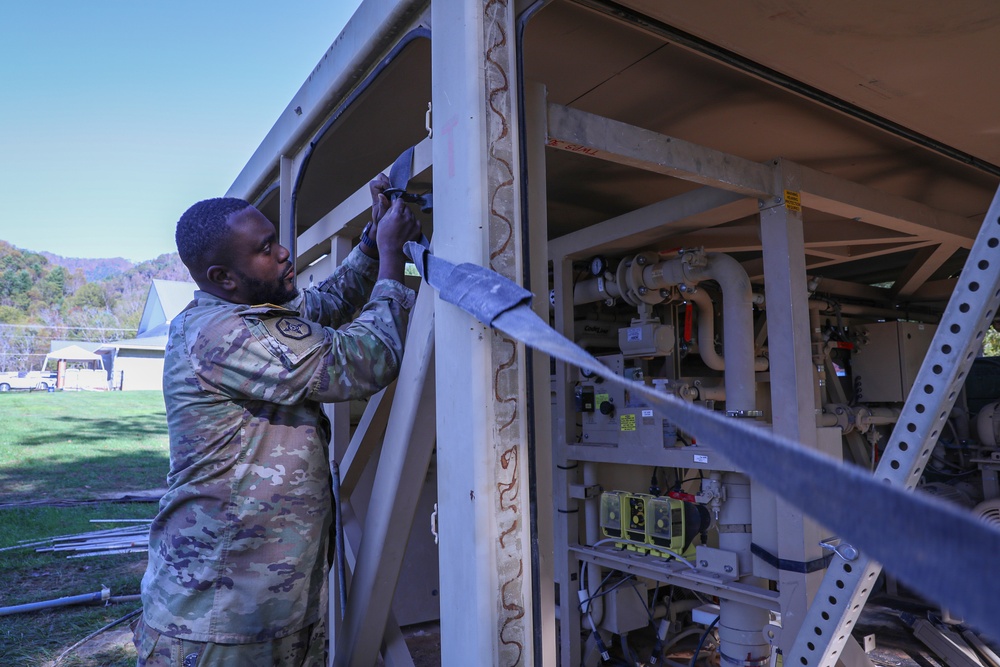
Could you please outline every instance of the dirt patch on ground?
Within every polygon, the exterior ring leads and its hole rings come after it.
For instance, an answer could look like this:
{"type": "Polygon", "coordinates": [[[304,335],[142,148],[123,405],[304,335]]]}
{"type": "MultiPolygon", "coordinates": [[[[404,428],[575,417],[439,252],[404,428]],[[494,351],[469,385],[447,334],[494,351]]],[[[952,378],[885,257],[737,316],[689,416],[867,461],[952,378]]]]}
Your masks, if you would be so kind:
{"type": "MultiPolygon", "coordinates": [[[[127,661],[134,665],[137,655],[132,641],[133,634],[126,623],[121,626],[104,632],[67,653],[58,667],[95,667],[108,664],[119,664],[123,661],[127,661]]],[[[43,663],[41,667],[55,667],[55,659],[43,663]]],[[[69,649],[71,645],[66,647],[63,651],[69,649]]]]}

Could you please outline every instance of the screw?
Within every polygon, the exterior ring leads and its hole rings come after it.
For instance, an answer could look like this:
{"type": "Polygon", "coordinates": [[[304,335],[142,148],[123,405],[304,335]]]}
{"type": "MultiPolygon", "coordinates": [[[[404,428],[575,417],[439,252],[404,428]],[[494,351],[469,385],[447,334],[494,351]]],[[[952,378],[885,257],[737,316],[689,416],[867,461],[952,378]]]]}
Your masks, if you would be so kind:
{"type": "Polygon", "coordinates": [[[699,563],[701,567],[707,567],[708,565],[708,561],[706,560],[700,560],[699,563]]]}
{"type": "Polygon", "coordinates": [[[733,567],[729,565],[725,565],[724,568],[725,572],[729,573],[733,572],[733,567]]]}
{"type": "Polygon", "coordinates": [[[669,290],[668,290],[664,288],[659,290],[659,296],[662,298],[667,298],[669,295],[669,290]]]}
{"type": "Polygon", "coordinates": [[[636,261],[640,266],[644,266],[647,262],[647,261],[645,257],[640,255],[641,256],[637,256],[636,261]]]}
{"type": "Polygon", "coordinates": [[[641,295],[645,295],[648,291],[649,290],[645,287],[640,286],[638,289],[638,293],[641,295]]]}

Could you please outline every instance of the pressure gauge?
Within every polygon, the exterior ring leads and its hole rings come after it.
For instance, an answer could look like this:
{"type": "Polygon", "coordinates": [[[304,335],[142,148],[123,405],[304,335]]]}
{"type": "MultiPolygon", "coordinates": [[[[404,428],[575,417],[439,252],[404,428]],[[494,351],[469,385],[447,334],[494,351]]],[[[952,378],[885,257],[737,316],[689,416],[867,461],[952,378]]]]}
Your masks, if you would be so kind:
{"type": "Polygon", "coordinates": [[[595,277],[599,277],[603,276],[608,267],[608,262],[603,256],[595,256],[591,259],[590,266],[590,272],[595,277]]]}

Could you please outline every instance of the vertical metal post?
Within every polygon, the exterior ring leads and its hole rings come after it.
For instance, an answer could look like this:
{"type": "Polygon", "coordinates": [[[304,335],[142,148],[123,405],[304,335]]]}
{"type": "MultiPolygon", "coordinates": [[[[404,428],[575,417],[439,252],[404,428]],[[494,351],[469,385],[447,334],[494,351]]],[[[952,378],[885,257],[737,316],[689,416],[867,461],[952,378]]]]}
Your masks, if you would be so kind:
{"type": "MultiPolygon", "coordinates": [[[[815,373],[813,367],[805,266],[804,236],[796,173],[788,166],[776,160],[774,200],[762,200],[760,217],[766,297],[768,341],[769,349],[782,351],[770,356],[771,402],[775,407],[772,418],[773,432],[813,448],[818,447],[814,398],[815,373]]],[[[775,523],[771,530],[759,521],[755,512],[754,539],[775,547],[778,558],[805,563],[822,556],[820,528],[797,508],[775,498],[775,523]]],[[[783,652],[788,651],[822,576],[822,572],[807,574],[780,570],[776,574],[781,594],[782,630],[779,645],[783,652]]],[[[752,489],[757,495],[766,493],[758,484],[752,489]]]]}
{"type": "MultiPolygon", "coordinates": [[[[437,401],[439,526],[440,544],[442,665],[524,665],[532,662],[531,573],[526,434],[524,347],[484,326],[450,304],[436,302],[436,343],[440,379],[437,401]]],[[[432,62],[434,125],[435,252],[447,260],[484,265],[520,283],[522,277],[514,75],[514,3],[507,0],[457,0],[432,3],[432,62]]]]}
{"type": "MultiPolygon", "coordinates": [[[[533,620],[541,633],[541,648],[536,647],[535,655],[541,655],[543,665],[555,665],[555,651],[554,548],[553,537],[554,509],[550,500],[553,492],[553,455],[550,364],[548,355],[533,351],[533,359],[535,455],[533,460],[537,517],[537,541],[540,590],[534,591],[540,617],[533,620]]],[[[528,215],[528,245],[530,249],[530,271],[531,289],[536,295],[533,305],[536,312],[543,320],[548,320],[548,243],[545,151],[546,129],[546,92],[543,85],[527,82],[524,87],[527,177],[528,215]]]]}
{"type": "MultiPolygon", "coordinates": [[[[578,471],[582,464],[567,458],[566,447],[575,437],[575,415],[571,410],[571,373],[575,370],[564,362],[556,361],[555,384],[556,399],[553,452],[555,465],[553,503],[556,513],[554,521],[554,540],[559,549],[555,559],[555,576],[559,584],[559,597],[557,601],[559,612],[559,640],[558,645],[561,667],[576,667],[580,664],[581,650],[580,642],[581,614],[577,592],[581,583],[578,579],[578,560],[567,551],[569,546],[579,544],[579,513],[582,503],[570,497],[568,487],[579,479],[578,471]]],[[[573,280],[571,260],[561,255],[553,258],[553,285],[555,296],[555,329],[570,339],[573,335],[573,280]]]]}
{"type": "MultiPolygon", "coordinates": [[[[329,455],[332,461],[341,462],[351,440],[350,425],[350,404],[345,402],[324,404],[323,409],[331,424],[331,438],[329,455]]],[[[334,647],[341,630],[341,619],[343,611],[340,607],[339,591],[341,586],[346,586],[348,582],[339,582],[337,567],[330,569],[328,577],[329,602],[328,607],[328,641],[331,649],[328,653],[328,665],[332,666],[334,647]]],[[[326,278],[347,256],[351,250],[350,240],[336,235],[331,241],[331,248],[328,257],[312,268],[324,271],[317,283],[326,278]]],[[[307,275],[304,280],[309,280],[307,275]]],[[[331,544],[331,549],[336,547],[331,544]]]]}
{"type": "MultiPolygon", "coordinates": [[[[332,426],[331,449],[330,454],[338,461],[342,460],[349,444],[351,436],[350,427],[350,406],[348,402],[342,402],[333,404],[326,404],[324,408],[332,426]]],[[[325,270],[316,282],[321,282],[337,267],[343,262],[351,251],[352,247],[350,239],[339,236],[335,236],[331,241],[331,247],[329,257],[331,261],[331,270],[325,270]]],[[[325,268],[317,264],[315,268],[325,268]]]]}

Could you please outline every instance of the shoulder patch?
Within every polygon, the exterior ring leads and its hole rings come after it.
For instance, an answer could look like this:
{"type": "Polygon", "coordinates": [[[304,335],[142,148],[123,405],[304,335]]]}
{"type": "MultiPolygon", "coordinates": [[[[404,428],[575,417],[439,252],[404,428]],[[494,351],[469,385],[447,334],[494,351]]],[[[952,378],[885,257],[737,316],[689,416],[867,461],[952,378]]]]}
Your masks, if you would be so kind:
{"type": "Polygon", "coordinates": [[[301,340],[307,337],[311,334],[311,327],[309,323],[296,317],[282,316],[274,325],[274,329],[279,336],[296,340],[301,340]]]}
{"type": "Polygon", "coordinates": [[[297,311],[284,311],[273,313],[269,316],[250,317],[244,320],[252,334],[275,356],[282,359],[282,363],[288,367],[294,366],[324,343],[326,336],[325,330],[321,325],[296,316],[297,311]]]}

